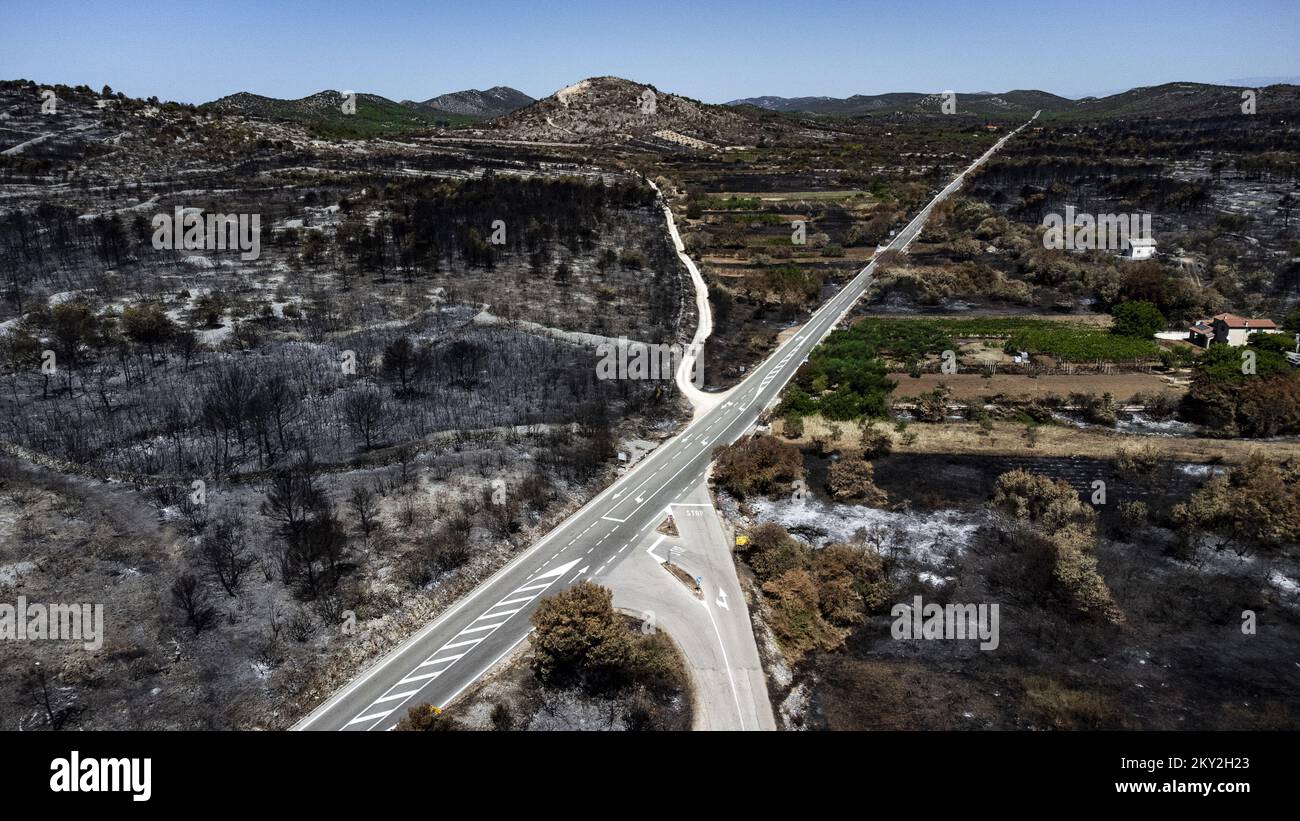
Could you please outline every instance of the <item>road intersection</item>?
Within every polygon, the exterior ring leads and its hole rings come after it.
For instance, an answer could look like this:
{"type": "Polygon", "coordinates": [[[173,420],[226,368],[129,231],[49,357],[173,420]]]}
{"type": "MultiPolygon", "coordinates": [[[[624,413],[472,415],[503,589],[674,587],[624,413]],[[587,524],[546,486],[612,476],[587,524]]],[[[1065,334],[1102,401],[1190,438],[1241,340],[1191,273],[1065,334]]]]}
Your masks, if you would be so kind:
{"type": "MultiPolygon", "coordinates": [[[[663,521],[668,507],[682,502],[703,482],[715,447],[734,442],[750,430],[763,410],[776,401],[782,389],[812,350],[840,322],[867,289],[876,265],[874,259],[719,403],[695,417],[679,435],[670,438],[574,514],[437,618],[320,705],[294,728],[308,730],[390,730],[409,707],[424,703],[445,706],[524,641],[530,630],[529,617],[540,598],[560,591],[584,579],[602,583],[611,568],[626,560],[651,530],[663,521]]],[[[1006,135],[936,195],[882,250],[905,251],[920,232],[933,207],[959,189],[967,174],[981,164],[1028,123],[1006,135]]]]}

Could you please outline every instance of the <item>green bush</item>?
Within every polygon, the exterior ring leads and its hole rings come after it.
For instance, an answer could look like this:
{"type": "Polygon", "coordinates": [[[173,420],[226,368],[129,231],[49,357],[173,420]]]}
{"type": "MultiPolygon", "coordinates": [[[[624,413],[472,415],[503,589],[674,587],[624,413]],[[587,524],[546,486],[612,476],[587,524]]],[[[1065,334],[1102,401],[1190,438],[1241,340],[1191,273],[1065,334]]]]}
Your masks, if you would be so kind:
{"type": "Polygon", "coordinates": [[[1113,323],[1111,331],[1115,334],[1146,339],[1163,330],[1167,325],[1166,319],[1154,303],[1138,300],[1121,303],[1112,309],[1113,323]]]}

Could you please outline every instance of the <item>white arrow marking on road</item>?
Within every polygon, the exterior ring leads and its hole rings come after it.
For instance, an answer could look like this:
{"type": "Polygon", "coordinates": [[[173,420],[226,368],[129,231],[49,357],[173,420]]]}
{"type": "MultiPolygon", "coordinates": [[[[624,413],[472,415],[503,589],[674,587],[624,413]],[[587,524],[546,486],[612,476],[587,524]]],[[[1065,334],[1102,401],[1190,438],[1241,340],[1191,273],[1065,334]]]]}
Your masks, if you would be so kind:
{"type": "Polygon", "coordinates": [[[723,609],[728,609],[726,594],[719,587],[718,592],[718,596],[715,603],[723,609]]]}
{"type": "Polygon", "coordinates": [[[576,559],[540,575],[536,579],[547,579],[562,575],[575,566],[580,560],[576,559]]]}
{"type": "Polygon", "coordinates": [[[588,565],[582,568],[570,579],[570,583],[576,580],[584,574],[586,573],[590,566],[588,565]]]}

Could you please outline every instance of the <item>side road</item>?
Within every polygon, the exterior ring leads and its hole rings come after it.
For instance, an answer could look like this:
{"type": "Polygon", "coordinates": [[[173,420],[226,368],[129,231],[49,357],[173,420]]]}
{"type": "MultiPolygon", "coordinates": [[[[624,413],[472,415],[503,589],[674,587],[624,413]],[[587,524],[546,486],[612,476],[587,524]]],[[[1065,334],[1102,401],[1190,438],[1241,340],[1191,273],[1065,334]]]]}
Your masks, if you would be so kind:
{"type": "Polygon", "coordinates": [[[694,688],[695,730],[775,730],[775,721],[745,601],[737,577],[729,539],[711,499],[705,480],[664,512],[672,517],[679,534],[671,537],[651,530],[627,560],[613,567],[603,582],[614,591],[614,605],[643,619],[645,623],[666,631],[683,651],[694,688]],[[667,562],[677,568],[679,576],[668,569],[667,562]],[[698,582],[688,584],[681,576],[698,582]]]}

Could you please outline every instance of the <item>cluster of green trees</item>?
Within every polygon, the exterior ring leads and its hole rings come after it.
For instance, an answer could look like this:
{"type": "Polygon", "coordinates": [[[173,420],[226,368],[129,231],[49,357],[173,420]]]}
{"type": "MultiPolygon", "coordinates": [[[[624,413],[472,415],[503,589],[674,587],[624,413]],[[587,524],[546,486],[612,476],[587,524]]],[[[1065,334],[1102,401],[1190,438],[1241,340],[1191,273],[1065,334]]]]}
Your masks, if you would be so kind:
{"type": "Polygon", "coordinates": [[[1245,347],[1211,346],[1197,361],[1192,384],[1182,404],[1181,416],[1226,436],[1268,437],[1300,432],[1300,375],[1285,359],[1284,353],[1294,346],[1289,337],[1279,334],[1254,334],[1245,347]]]}
{"type": "MultiPolygon", "coordinates": [[[[880,357],[892,331],[898,327],[890,323],[860,322],[849,328],[835,331],[812,352],[807,363],[799,369],[792,384],[786,392],[779,410],[780,414],[803,416],[819,413],[826,418],[836,420],[851,420],[866,417],[880,417],[886,415],[888,395],[898,383],[888,378],[888,367],[880,357]]],[[[908,350],[925,344],[892,337],[908,350]]]]}

